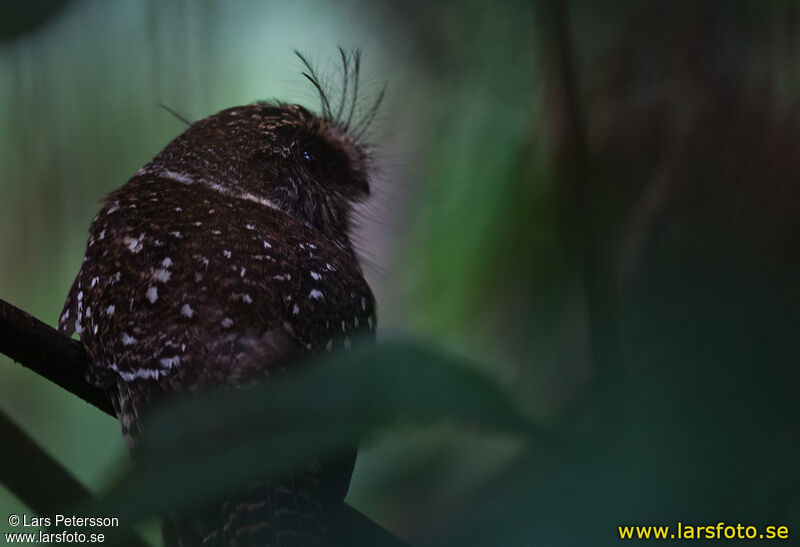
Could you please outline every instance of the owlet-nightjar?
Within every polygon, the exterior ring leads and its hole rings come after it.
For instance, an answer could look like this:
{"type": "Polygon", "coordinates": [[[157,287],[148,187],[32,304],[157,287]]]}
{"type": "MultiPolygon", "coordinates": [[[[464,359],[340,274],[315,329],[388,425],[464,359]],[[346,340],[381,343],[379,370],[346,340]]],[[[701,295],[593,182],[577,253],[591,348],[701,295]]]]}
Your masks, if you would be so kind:
{"type": "MultiPolygon", "coordinates": [[[[342,53],[343,81],[338,102],[334,107],[307,61],[305,74],[320,94],[322,105],[319,115],[295,104],[261,102],[227,109],[193,123],[107,199],[92,223],[85,256],[60,317],[59,328],[68,335],[77,332],[90,357],[89,381],[109,391],[124,434],[131,444],[146,432],[140,419],[159,401],[211,389],[242,388],[291,368],[296,356],[348,348],[356,336],[374,337],[376,319],[373,295],[365,280],[349,235],[353,204],[369,195],[370,153],[362,138],[379,105],[380,99],[360,115],[357,103],[360,56],[342,53]]],[[[164,526],[166,543],[176,545],[264,545],[326,545],[325,504],[344,498],[355,457],[355,451],[335,463],[321,462],[266,483],[258,483],[202,512],[171,518],[164,526]]]]}

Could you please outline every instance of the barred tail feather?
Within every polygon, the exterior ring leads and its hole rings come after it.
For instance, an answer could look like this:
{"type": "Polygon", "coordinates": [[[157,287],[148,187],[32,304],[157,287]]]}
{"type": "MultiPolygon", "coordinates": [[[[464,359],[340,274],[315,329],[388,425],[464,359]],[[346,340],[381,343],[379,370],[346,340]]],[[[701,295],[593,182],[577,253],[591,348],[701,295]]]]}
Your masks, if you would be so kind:
{"type": "Polygon", "coordinates": [[[223,513],[226,521],[223,527],[224,545],[228,547],[248,545],[268,545],[276,547],[324,547],[327,543],[327,528],[323,521],[324,515],[319,480],[315,473],[310,471],[301,473],[295,472],[283,477],[278,481],[267,484],[262,483],[251,486],[244,495],[233,502],[223,503],[223,513]]]}
{"type": "Polygon", "coordinates": [[[321,492],[320,478],[317,471],[309,469],[288,474],[269,482],[254,483],[245,490],[205,511],[190,516],[173,518],[165,526],[164,532],[165,544],[179,547],[201,546],[208,547],[326,547],[329,543],[324,507],[325,499],[321,492]]]}

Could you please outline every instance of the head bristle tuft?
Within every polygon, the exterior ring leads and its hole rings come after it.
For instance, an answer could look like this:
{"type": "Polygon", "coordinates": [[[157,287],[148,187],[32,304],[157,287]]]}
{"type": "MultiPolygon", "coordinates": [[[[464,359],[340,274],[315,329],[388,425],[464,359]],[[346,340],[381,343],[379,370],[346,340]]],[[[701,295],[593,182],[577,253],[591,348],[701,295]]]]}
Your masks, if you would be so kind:
{"type": "Polygon", "coordinates": [[[324,89],[322,83],[317,75],[317,72],[311,64],[307,57],[303,55],[300,51],[296,50],[293,53],[300,59],[306,70],[302,72],[302,75],[310,81],[317,91],[320,97],[322,112],[322,116],[332,120],[330,104],[327,94],[324,89]]]}

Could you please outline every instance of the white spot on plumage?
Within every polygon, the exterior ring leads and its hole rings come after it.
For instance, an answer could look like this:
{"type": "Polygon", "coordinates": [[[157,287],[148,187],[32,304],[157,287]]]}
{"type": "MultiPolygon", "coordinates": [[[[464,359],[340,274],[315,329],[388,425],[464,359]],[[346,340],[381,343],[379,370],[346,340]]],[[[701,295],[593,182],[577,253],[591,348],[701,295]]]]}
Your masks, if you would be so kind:
{"type": "Polygon", "coordinates": [[[182,212],[182,208],[180,207],[176,207],[173,209],[177,212],[182,212]]]}
{"type": "Polygon", "coordinates": [[[300,310],[299,311],[299,307],[296,303],[293,307],[292,312],[293,315],[298,315],[300,310]]]}
{"type": "Polygon", "coordinates": [[[75,332],[80,335],[83,331],[84,333],[84,329],[79,320],[76,320],[75,323],[75,332]]]}
{"type": "Polygon", "coordinates": [[[189,304],[184,304],[181,309],[180,314],[185,317],[190,318],[194,315],[194,311],[190,306],[189,304]]]}
{"type": "Polygon", "coordinates": [[[335,271],[335,269],[331,264],[327,263],[326,264],[326,268],[330,271],[335,271]]]}
{"type": "Polygon", "coordinates": [[[103,240],[105,236],[105,230],[102,230],[99,235],[99,240],[103,240]]]}
{"type": "Polygon", "coordinates": [[[97,284],[99,280],[98,276],[91,279],[91,287],[95,287],[97,284]]]}
{"type": "Polygon", "coordinates": [[[242,267],[240,273],[240,277],[244,277],[246,273],[246,268],[242,267]]]}
{"type": "Polygon", "coordinates": [[[323,293],[320,290],[316,289],[312,289],[309,294],[309,298],[320,300],[318,299],[323,299],[324,297],[323,293]]]}
{"type": "Polygon", "coordinates": [[[194,276],[195,282],[201,282],[203,279],[203,274],[199,273],[200,272],[195,272],[194,276]]]}
{"type": "Polygon", "coordinates": [[[322,275],[316,272],[312,271],[310,273],[311,277],[315,280],[319,280],[322,279],[322,275]]]}
{"type": "Polygon", "coordinates": [[[212,234],[216,235],[220,235],[223,233],[219,230],[212,230],[212,234]]]}
{"type": "Polygon", "coordinates": [[[110,316],[115,314],[115,306],[113,305],[109,305],[106,309],[106,314],[110,316]]]}
{"type": "Polygon", "coordinates": [[[230,259],[231,257],[231,251],[229,250],[223,250],[223,254],[225,257],[230,259]]]}
{"type": "Polygon", "coordinates": [[[159,359],[159,364],[163,367],[168,369],[172,368],[180,363],[180,357],[174,356],[175,357],[163,358],[159,359]]]}
{"type": "Polygon", "coordinates": [[[195,182],[194,179],[189,176],[169,170],[165,170],[159,173],[160,176],[179,182],[186,184],[192,184],[195,182]]]}
{"type": "Polygon", "coordinates": [[[152,286],[147,289],[145,296],[151,303],[153,303],[157,300],[158,296],[157,288],[153,286],[152,286]]]}
{"type": "Polygon", "coordinates": [[[366,311],[367,307],[367,303],[365,298],[362,298],[361,302],[362,306],[362,310],[366,311]]]}
{"type": "Polygon", "coordinates": [[[166,268],[170,268],[173,264],[172,260],[168,257],[162,261],[162,267],[166,268]]]}
{"type": "Polygon", "coordinates": [[[133,337],[126,333],[122,333],[122,341],[123,345],[128,346],[135,344],[138,341],[133,337]]]}
{"type": "Polygon", "coordinates": [[[227,328],[233,325],[233,320],[227,317],[223,319],[221,323],[224,328],[227,328]]]}
{"type": "Polygon", "coordinates": [[[132,253],[136,254],[140,252],[143,248],[143,244],[144,234],[140,234],[139,238],[134,238],[127,236],[123,237],[123,242],[128,248],[132,253]]]}
{"type": "Polygon", "coordinates": [[[275,276],[274,274],[273,279],[281,281],[290,280],[291,278],[290,274],[286,273],[288,274],[276,275],[275,276]]]}
{"type": "Polygon", "coordinates": [[[120,208],[116,202],[115,205],[114,205],[107,210],[106,214],[109,215],[115,212],[120,208]]]}
{"type": "Polygon", "coordinates": [[[170,280],[171,274],[169,270],[161,268],[162,269],[153,270],[152,275],[153,279],[160,282],[166,282],[170,280]]]}
{"type": "Polygon", "coordinates": [[[272,248],[271,244],[265,240],[263,241],[264,247],[265,249],[270,248],[272,248]]]}
{"type": "Polygon", "coordinates": [[[171,231],[173,232],[169,232],[169,234],[177,238],[181,238],[182,236],[181,232],[177,231],[171,231]]]}
{"type": "MultiPolygon", "coordinates": [[[[158,379],[161,373],[159,370],[143,369],[138,369],[131,373],[132,372],[119,371],[116,363],[113,363],[108,367],[117,372],[121,379],[126,382],[130,382],[139,379],[158,379]]],[[[125,419],[126,414],[123,414],[123,419],[125,419]]]]}
{"type": "Polygon", "coordinates": [[[326,345],[325,350],[329,352],[332,350],[333,341],[332,339],[328,341],[326,345]]]}
{"type": "MultiPolygon", "coordinates": [[[[132,382],[141,378],[145,379],[152,378],[158,381],[158,371],[141,368],[135,372],[127,372],[117,369],[116,363],[113,363],[110,368],[114,370],[124,382],[132,382]],[[148,377],[143,373],[148,373],[152,372],[155,375],[148,377]]],[[[123,421],[123,425],[126,424],[130,425],[131,421],[127,414],[123,414],[122,417],[123,421]]]]}
{"type": "Polygon", "coordinates": [[[246,229],[251,230],[255,230],[255,226],[254,226],[251,224],[247,224],[245,225],[246,229]]]}
{"type": "Polygon", "coordinates": [[[371,331],[373,328],[373,322],[372,317],[368,317],[367,319],[368,325],[368,327],[371,331]]]}
{"type": "Polygon", "coordinates": [[[359,320],[357,316],[354,316],[354,327],[357,329],[359,326],[359,320]]]}

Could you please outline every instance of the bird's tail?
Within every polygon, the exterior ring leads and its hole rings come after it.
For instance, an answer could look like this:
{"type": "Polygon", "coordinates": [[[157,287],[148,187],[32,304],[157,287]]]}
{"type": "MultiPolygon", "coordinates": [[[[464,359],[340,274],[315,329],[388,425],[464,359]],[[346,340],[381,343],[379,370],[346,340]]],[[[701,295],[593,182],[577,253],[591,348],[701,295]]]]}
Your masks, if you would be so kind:
{"type": "Polygon", "coordinates": [[[164,532],[165,545],[180,547],[241,547],[248,546],[271,547],[324,547],[328,545],[328,527],[325,522],[324,497],[321,493],[318,473],[313,469],[292,472],[272,481],[254,483],[238,494],[216,504],[204,511],[187,516],[175,517],[165,523],[164,532]]]}

